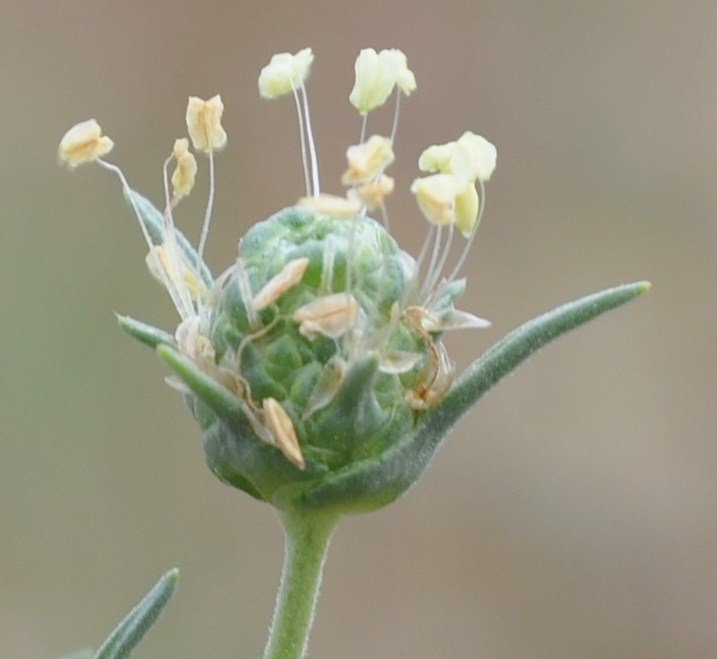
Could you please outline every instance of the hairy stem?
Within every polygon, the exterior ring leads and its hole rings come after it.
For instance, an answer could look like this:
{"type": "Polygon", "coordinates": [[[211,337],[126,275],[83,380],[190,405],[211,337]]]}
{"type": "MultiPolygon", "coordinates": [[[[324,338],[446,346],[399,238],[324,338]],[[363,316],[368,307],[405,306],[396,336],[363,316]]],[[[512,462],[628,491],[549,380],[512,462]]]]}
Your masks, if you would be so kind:
{"type": "Polygon", "coordinates": [[[331,536],[338,520],[338,514],[315,511],[280,511],[279,515],[285,532],[285,546],[284,565],[271,628],[263,659],[302,659],[305,655],[316,606],[323,569],[331,536]]]}

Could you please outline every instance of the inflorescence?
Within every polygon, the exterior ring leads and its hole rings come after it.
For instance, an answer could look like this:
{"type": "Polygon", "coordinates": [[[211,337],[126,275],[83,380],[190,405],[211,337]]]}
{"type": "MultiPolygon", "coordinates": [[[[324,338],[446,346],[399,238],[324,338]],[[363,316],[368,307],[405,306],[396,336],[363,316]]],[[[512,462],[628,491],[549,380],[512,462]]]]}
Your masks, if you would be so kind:
{"type": "Polygon", "coordinates": [[[468,131],[454,141],[426,148],[417,164],[424,174],[409,187],[430,226],[417,260],[400,250],[390,236],[386,199],[396,184],[385,172],[393,161],[401,95],[409,96],[416,88],[415,78],[401,50],[362,50],[355,63],[355,83],[348,99],[362,117],[359,142],[346,150],[347,168],[340,179],[347,193],[335,196],[321,192],[317,156],[313,138],[306,83],[315,56],[308,47],[295,54],[276,54],[257,79],[260,95],[268,100],[291,94],[296,102],[306,191],[297,204],[267,221],[275,230],[294,232],[293,237],[269,237],[286,246],[286,259],[258,266],[250,252],[253,245],[267,246],[257,226],[241,241],[237,261],[215,278],[204,261],[204,253],[212,212],[215,187],[214,157],[228,142],[221,121],[224,108],[219,94],[206,101],[190,96],[186,113],[188,138],[178,138],[163,167],[165,198],[159,233],[151,231],[146,220],[146,200],[133,191],[119,168],[104,159],[114,146],[94,119],[77,124],[66,133],[59,146],[59,159],[71,168],[93,161],[118,175],[148,246],[147,267],[168,293],[181,319],[172,339],[174,348],[235,395],[256,436],[279,449],[294,466],[304,470],[308,459],[329,464],[331,448],[312,441],[313,420],[331,405],[352,368],[366,353],[376,354],[383,382],[376,391],[382,410],[400,406],[403,413],[415,415],[439,402],[451,385],[453,368],[440,337],[445,330],[486,327],[489,322],[453,307],[466,282],[457,278],[471,248],[484,207],[485,187],[496,165],[496,148],[484,138],[468,131]],[[180,201],[192,192],[198,167],[188,142],[206,156],[209,164],[209,195],[196,251],[175,227],[173,214],[180,201]],[[266,359],[286,343],[289,336],[297,359],[290,374],[273,375],[269,367],[259,371],[247,363],[266,359]],[[367,134],[368,114],[395,96],[395,112],[389,135],[367,134]],[[457,230],[465,240],[452,268],[447,268],[457,230]],[[398,400],[388,402],[383,392],[399,390],[398,400]],[[380,214],[381,224],[369,219],[368,212],[380,214]]]}

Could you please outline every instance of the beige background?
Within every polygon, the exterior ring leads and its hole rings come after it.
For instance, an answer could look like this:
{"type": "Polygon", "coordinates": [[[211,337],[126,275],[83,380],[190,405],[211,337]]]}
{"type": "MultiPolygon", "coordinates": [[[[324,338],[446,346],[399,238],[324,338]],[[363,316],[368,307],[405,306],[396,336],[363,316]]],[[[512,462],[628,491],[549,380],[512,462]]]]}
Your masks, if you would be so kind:
{"type": "MultiPolygon", "coordinates": [[[[160,166],[175,137],[182,134],[185,96],[222,93],[230,145],[218,158],[218,198],[208,253],[216,272],[232,261],[237,239],[250,225],[301,195],[296,124],[290,101],[269,105],[256,95],[256,76],[273,52],[311,46],[317,55],[309,90],[325,188],[337,191],[345,147],[357,138],[359,123],[348,102],[354,56],[362,46],[403,48],[420,86],[403,108],[391,214],[398,239],[415,254],[424,228],[407,190],[421,149],[473,128],[499,145],[499,166],[489,187],[488,209],[469,266],[465,307],[493,320],[493,329],[451,339],[452,352],[462,367],[519,322],[568,299],[624,281],[647,278],[655,284],[650,295],[552,346],[499,386],[455,432],[424,479],[404,499],[380,513],[345,520],[334,540],[311,646],[311,658],[703,658],[717,656],[717,407],[715,396],[717,96],[717,4],[713,2],[568,1],[310,2],[3,0],[0,6],[0,538],[0,656],[14,659],[49,658],[98,641],[166,568],[181,567],[180,591],[137,657],[258,657],[261,653],[280,569],[282,534],[271,510],[219,484],[203,465],[197,430],[177,395],[162,384],[167,369],[115,327],[114,309],[172,329],[175,312],[144,269],[144,246],[113,177],[93,167],[69,174],[55,165],[56,143],[70,124],[94,115],[118,144],[112,156],[139,190],[160,200],[160,166]]],[[[184,228],[197,233],[203,186],[181,216],[184,228]]]]}

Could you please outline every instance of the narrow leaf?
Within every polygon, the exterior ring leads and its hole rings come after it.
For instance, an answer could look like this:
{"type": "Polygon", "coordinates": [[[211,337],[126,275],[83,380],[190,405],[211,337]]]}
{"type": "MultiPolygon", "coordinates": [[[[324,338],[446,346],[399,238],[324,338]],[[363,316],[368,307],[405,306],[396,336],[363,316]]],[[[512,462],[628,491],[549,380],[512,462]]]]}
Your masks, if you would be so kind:
{"type": "Polygon", "coordinates": [[[173,346],[175,343],[174,337],[166,331],[160,329],[129,317],[116,314],[119,325],[124,330],[131,336],[153,349],[157,348],[160,345],[168,345],[173,346]]]}
{"type": "Polygon", "coordinates": [[[96,653],[93,659],[124,659],[129,656],[146,633],[156,621],[175,590],[179,571],[175,568],[166,573],[141,601],[114,630],[96,653]]]}
{"type": "Polygon", "coordinates": [[[297,505],[313,507],[331,503],[348,510],[362,511],[385,505],[399,496],[413,484],[430,463],[445,437],[458,420],[495,384],[550,341],[608,311],[628,302],[648,290],[651,285],[647,282],[637,282],[602,291],[563,305],[534,319],[515,329],[476,360],[456,382],[443,401],[423,415],[415,429],[377,459],[369,459],[352,465],[340,472],[334,472],[320,483],[302,492],[296,501],[297,505]]]}

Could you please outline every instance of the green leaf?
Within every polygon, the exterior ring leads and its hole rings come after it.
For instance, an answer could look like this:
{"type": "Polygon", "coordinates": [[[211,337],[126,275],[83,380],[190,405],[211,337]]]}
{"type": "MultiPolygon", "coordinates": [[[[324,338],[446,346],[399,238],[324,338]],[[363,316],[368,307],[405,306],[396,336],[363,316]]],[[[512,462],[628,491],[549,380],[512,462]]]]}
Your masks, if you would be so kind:
{"type": "Polygon", "coordinates": [[[200,368],[192,361],[168,345],[160,343],[156,350],[158,355],[197,397],[205,403],[217,416],[226,419],[244,418],[240,400],[236,395],[200,368]]]}
{"type": "Polygon", "coordinates": [[[175,590],[179,571],[175,568],[166,573],[141,601],[112,632],[94,656],[94,659],[123,659],[129,656],[146,633],[156,621],[175,590]]]}
{"type": "MultiPolygon", "coordinates": [[[[154,245],[161,245],[164,240],[164,233],[163,228],[164,218],[161,212],[147,199],[133,190],[125,189],[125,197],[132,208],[137,214],[139,219],[145,227],[154,245]]],[[[185,236],[175,227],[175,233],[177,244],[187,263],[193,269],[197,269],[199,263],[199,273],[202,280],[208,289],[213,285],[213,278],[211,273],[185,236]]]]}
{"type": "Polygon", "coordinates": [[[367,459],[325,477],[318,485],[314,484],[300,493],[295,502],[298,506],[317,507],[334,505],[346,511],[370,510],[385,505],[399,496],[413,484],[427,467],[449,431],[457,422],[486,392],[543,346],[567,332],[610,310],[628,302],[648,290],[651,285],[647,282],[637,282],[602,291],[561,306],[526,323],[510,333],[475,361],[456,382],[443,401],[424,414],[413,431],[376,459],[367,459]]]}
{"type": "Polygon", "coordinates": [[[160,345],[167,345],[172,346],[176,344],[173,336],[165,331],[127,316],[116,314],[117,319],[120,327],[133,337],[151,348],[155,349],[160,345]]]}

